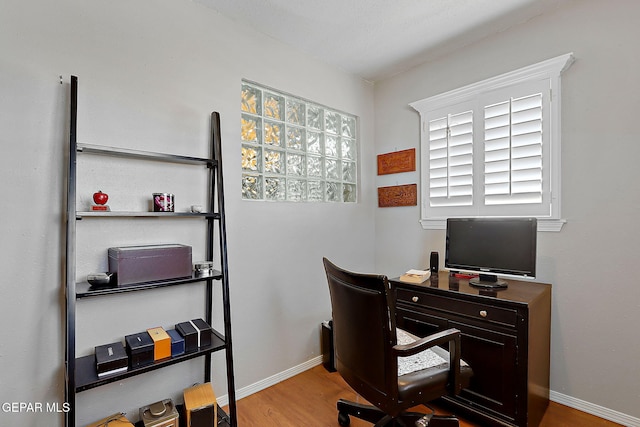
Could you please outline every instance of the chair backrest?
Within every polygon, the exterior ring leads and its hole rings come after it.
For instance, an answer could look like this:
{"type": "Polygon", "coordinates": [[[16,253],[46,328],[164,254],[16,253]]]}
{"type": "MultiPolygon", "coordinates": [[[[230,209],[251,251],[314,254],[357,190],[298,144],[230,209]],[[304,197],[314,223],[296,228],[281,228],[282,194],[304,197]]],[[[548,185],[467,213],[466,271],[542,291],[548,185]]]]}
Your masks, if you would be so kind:
{"type": "Polygon", "coordinates": [[[384,407],[397,401],[398,388],[397,379],[397,364],[391,348],[396,344],[395,316],[393,299],[390,293],[388,279],[383,275],[354,273],[342,269],[323,258],[331,299],[336,369],[353,389],[368,401],[380,407],[384,407]]]}

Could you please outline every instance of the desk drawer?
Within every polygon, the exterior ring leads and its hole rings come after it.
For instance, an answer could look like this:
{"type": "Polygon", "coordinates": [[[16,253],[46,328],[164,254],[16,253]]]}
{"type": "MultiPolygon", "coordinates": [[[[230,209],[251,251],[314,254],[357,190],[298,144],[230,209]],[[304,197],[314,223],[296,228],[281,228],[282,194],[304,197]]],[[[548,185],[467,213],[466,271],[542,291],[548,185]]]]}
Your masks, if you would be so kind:
{"type": "Polygon", "coordinates": [[[397,289],[397,302],[421,306],[429,309],[452,313],[480,320],[493,322],[515,327],[517,324],[517,311],[514,309],[509,309],[498,307],[488,304],[471,302],[453,298],[438,296],[423,292],[403,289],[397,289]]]}

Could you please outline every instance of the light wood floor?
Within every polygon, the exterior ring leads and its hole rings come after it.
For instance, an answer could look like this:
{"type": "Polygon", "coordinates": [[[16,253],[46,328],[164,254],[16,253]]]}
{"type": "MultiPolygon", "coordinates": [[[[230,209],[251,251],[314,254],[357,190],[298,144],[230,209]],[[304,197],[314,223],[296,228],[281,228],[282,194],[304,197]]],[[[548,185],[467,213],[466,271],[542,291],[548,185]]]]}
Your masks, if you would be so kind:
{"type": "MultiPolygon", "coordinates": [[[[338,427],[337,418],[336,401],[340,398],[363,402],[342,379],[338,373],[329,373],[320,365],[264,390],[237,401],[238,427],[338,427]]],[[[553,402],[552,401],[539,427],[611,427],[619,425],[553,402]]],[[[370,427],[370,424],[351,417],[351,427],[370,427]]],[[[479,425],[460,418],[460,427],[475,427],[479,425]]]]}

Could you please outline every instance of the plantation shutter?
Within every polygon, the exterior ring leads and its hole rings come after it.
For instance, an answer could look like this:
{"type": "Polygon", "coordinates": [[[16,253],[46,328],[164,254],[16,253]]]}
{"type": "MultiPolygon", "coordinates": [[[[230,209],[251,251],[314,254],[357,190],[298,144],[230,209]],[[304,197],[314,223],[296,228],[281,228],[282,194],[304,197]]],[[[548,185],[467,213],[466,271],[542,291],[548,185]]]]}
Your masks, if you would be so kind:
{"type": "Polygon", "coordinates": [[[429,121],[428,126],[429,154],[429,207],[468,206],[473,205],[473,111],[466,111],[458,114],[451,114],[429,121]]]}
{"type": "Polygon", "coordinates": [[[543,197],[543,101],[541,92],[518,98],[511,98],[506,101],[484,107],[484,205],[541,204],[543,197]]]}

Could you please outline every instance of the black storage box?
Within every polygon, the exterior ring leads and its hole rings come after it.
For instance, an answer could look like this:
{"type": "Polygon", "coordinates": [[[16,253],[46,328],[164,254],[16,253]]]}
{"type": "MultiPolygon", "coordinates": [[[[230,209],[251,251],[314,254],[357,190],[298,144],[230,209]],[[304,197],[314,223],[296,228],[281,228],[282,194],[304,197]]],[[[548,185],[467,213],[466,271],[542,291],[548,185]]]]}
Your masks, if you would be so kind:
{"type": "Polygon", "coordinates": [[[164,245],[153,245],[118,247],[113,247],[108,249],[109,272],[116,273],[118,286],[186,277],[192,277],[192,247],[178,244],[166,244],[164,245]]]}
{"type": "Polygon", "coordinates": [[[170,329],[165,332],[170,336],[171,340],[171,355],[172,357],[186,353],[185,352],[185,341],[183,337],[179,333],[179,332],[174,329],[170,329]]]}
{"type": "Polygon", "coordinates": [[[134,368],[154,363],[154,343],[147,331],[125,336],[127,352],[130,360],[130,367],[134,368]]]}
{"type": "Polygon", "coordinates": [[[198,350],[198,332],[194,326],[189,322],[184,322],[174,325],[177,332],[184,338],[185,348],[185,352],[190,352],[198,350]]]}
{"type": "Polygon", "coordinates": [[[128,357],[121,342],[116,342],[95,347],[96,370],[99,378],[118,373],[127,371],[128,367],[128,357]]]}
{"type": "Polygon", "coordinates": [[[211,336],[212,332],[211,326],[206,323],[203,319],[195,319],[190,322],[198,332],[198,347],[207,347],[211,345],[212,340],[211,336]]]}

